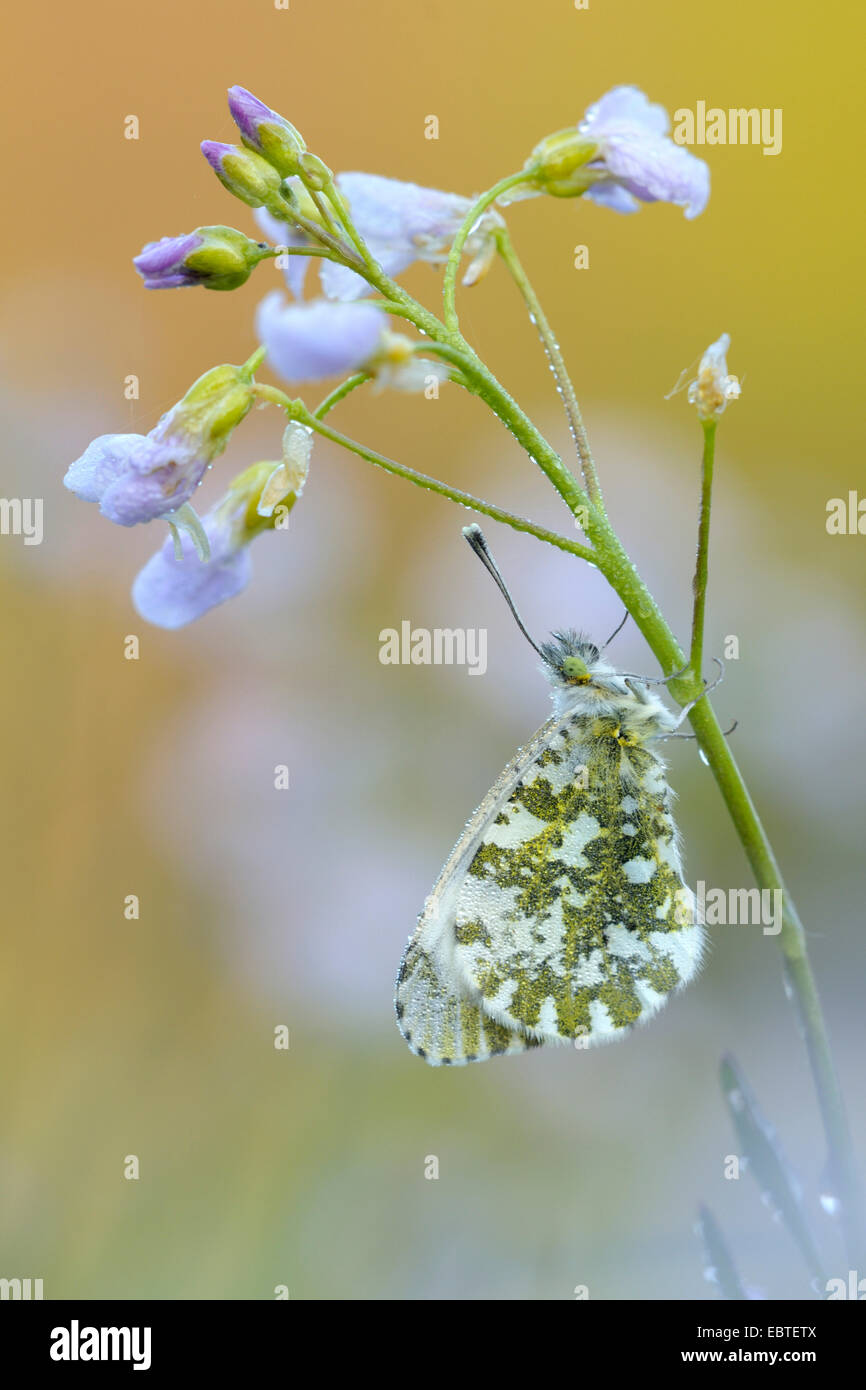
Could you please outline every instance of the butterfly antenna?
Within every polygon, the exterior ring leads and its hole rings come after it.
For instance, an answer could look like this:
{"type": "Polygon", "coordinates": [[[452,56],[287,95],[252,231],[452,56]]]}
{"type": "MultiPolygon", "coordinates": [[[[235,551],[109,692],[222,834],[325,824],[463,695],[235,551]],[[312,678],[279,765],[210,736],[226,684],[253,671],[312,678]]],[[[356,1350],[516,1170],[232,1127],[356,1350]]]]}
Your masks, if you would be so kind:
{"type": "Polygon", "coordinates": [[[627,610],[620,622],[613,632],[599,651],[602,653],[610,646],[614,639],[622,629],[627,621],[629,616],[629,611],[627,610]]]}
{"type": "Polygon", "coordinates": [[[519,614],[497,566],[489,550],[485,537],[477,523],[463,528],[463,534],[472,549],[488,571],[505,599],[512,614],[521,632],[539,656],[543,654],[528,632],[519,614]]]}

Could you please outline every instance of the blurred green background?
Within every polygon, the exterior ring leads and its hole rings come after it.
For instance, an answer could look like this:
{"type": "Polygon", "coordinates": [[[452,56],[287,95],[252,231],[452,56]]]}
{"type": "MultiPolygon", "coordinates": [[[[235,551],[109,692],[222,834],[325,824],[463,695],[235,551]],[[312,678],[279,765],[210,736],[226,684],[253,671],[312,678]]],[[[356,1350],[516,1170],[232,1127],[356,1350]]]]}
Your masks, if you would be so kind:
{"type": "MultiPolygon", "coordinates": [[[[2,284],[3,496],[45,497],[44,544],[2,536],[3,881],[0,1276],[43,1277],[46,1297],[268,1298],[283,1283],[294,1298],[558,1298],[712,1297],[693,1227],[698,1200],[711,1204],[753,1289],[798,1298],[808,1288],[787,1233],[772,1222],[750,1180],[725,1181],[724,1158],[736,1149],[715,1078],[722,1050],[737,1053],[800,1169],[831,1274],[846,1274],[835,1230],[817,1202],[825,1153],[802,1045],[782,989],[778,943],[753,928],[718,928],[703,976],[647,1029],[611,1048],[534,1054],[458,1071],[432,1071],[408,1053],[393,1024],[392,979],[416,914],[463,822],[518,745],[547,717],[547,694],[533,657],[459,535],[467,515],[322,444],[289,530],[257,542],[249,592],[178,634],[147,628],[132,610],[128,587],[162,528],[117,529],[61,487],[66,466],[97,433],[147,429],[206,367],[250,354],[254,306],[279,273],[266,265],[236,294],[146,294],[129,262],[145,241],[220,220],[253,230],[251,214],[221,189],[197,150],[201,138],[233,139],[223,90],[238,81],[284,112],[334,169],[366,169],[470,195],[516,167],[542,135],[572,122],[611,85],[633,81],[664,105],[783,108],[783,153],[767,159],[757,147],[707,147],[714,194],[696,222],[660,205],[626,218],[582,203],[539,200],[511,208],[508,222],[573,369],[615,522],[676,630],[687,632],[701,433],[683,396],[664,396],[708,343],[727,330],[745,391],[720,428],[707,651],[737,634],[741,649],[717,698],[801,908],[861,1151],[863,1147],[862,708],[864,538],[826,535],[825,502],[863,484],[861,382],[860,6],[807,11],[731,0],[723,10],[677,3],[498,3],[291,0],[291,6],[153,0],[145,9],[87,0],[76,7],[20,7],[9,17],[2,284]],[[487,627],[491,654],[483,680],[456,668],[381,666],[378,633],[407,617],[418,627],[487,627]],[[291,790],[273,790],[276,763],[290,766],[291,790]],[[290,1027],[290,1051],[274,1051],[275,1025],[290,1027]],[[140,895],[140,920],[124,919],[124,898],[140,895]],[[140,401],[123,399],[129,373],[140,376],[140,401]],[[140,660],[123,659],[129,633],[140,635],[140,660]],[[124,1156],[135,1153],[142,1177],[124,1180],[124,1156]],[[590,247],[589,270],[572,268],[579,243],[590,247]],[[128,114],[140,118],[140,140],[123,139],[128,114]],[[424,1180],[426,1156],[439,1157],[439,1181],[424,1180]],[[439,140],[423,138],[429,114],[439,116],[439,140]]],[[[383,451],[562,530],[570,525],[558,499],[482,405],[447,389],[437,402],[360,392],[338,409],[335,425],[383,451]]],[[[585,566],[489,523],[486,530],[533,633],[573,623],[603,638],[619,619],[619,602],[585,566]]],[[[562,450],[570,446],[544,359],[506,275],[497,269],[460,299],[466,333],[562,450]]],[[[668,744],[691,882],[746,888],[752,882],[709,773],[690,743],[668,744]]],[[[280,422],[266,410],[245,423],[199,501],[247,463],[277,453],[280,422]]],[[[632,626],[617,639],[616,662],[651,674],[655,665],[632,626]]],[[[435,307],[439,274],[418,265],[405,282],[435,307]]]]}

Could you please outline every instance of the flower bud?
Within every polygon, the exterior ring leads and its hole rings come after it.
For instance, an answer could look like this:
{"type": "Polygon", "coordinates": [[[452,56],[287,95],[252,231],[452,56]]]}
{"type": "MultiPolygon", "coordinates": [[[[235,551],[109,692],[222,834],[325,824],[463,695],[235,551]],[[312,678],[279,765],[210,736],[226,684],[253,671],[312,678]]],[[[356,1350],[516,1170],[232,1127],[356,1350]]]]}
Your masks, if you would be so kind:
{"type": "MultiPolygon", "coordinates": [[[[184,626],[241,592],[249,582],[252,568],[250,544],[257,536],[282,524],[282,517],[291,510],[298,496],[290,491],[279,499],[280,513],[263,516],[257,509],[263,492],[278,465],[271,462],[258,462],[233,479],[226,492],[198,524],[207,551],[206,556],[186,531],[166,540],[138,574],[132,589],[133,602],[140,615],[153,624],[171,630],[184,626]]],[[[176,529],[177,516],[168,518],[176,529]]]]}
{"type": "Polygon", "coordinates": [[[593,175],[586,170],[587,163],[593,159],[597,152],[597,143],[580,133],[576,128],[572,127],[557,132],[547,137],[536,146],[525,166],[532,182],[544,192],[556,197],[573,197],[582,195],[593,181],[593,175]]]}
{"type": "Polygon", "coordinates": [[[250,409],[255,398],[249,369],[226,364],[207,371],[146,435],[101,435],[71,464],[64,478],[65,486],[83,500],[98,503],[103,514],[115,524],[130,526],[173,515],[189,501],[211,463],[224,449],[230,435],[250,409]]]}
{"type": "Polygon", "coordinates": [[[305,154],[306,146],[299,132],[283,117],[267,106],[242,86],[233,86],[228,92],[229,109],[238,128],[244,145],[261,156],[284,178],[299,173],[299,159],[305,154]]]}
{"type": "Polygon", "coordinates": [[[211,290],[224,291],[234,289],[245,283],[252,271],[266,253],[266,248],[235,229],[223,226],[200,227],[187,236],[167,238],[147,244],[133,262],[148,289],[168,288],[200,284],[211,290]]]}
{"type": "Polygon", "coordinates": [[[202,152],[227,190],[253,208],[268,205],[280,191],[282,180],[278,172],[269,162],[253,151],[214,141],[204,141],[201,145],[202,152]]]}
{"type": "Polygon", "coordinates": [[[299,172],[304,184],[308,189],[318,192],[323,191],[334,179],[331,171],[321,158],[309,152],[303,155],[300,161],[299,172]]]}
{"type": "Polygon", "coordinates": [[[208,455],[208,461],[224,448],[229,436],[250,410],[255,398],[250,378],[243,369],[231,364],[222,364],[207,371],[191,386],[184,396],[160,422],[152,434],[162,433],[181,434],[195,441],[200,452],[208,455]]]}
{"type": "Polygon", "coordinates": [[[184,287],[200,283],[199,279],[186,268],[186,257],[204,244],[198,231],[190,234],[173,237],[163,237],[159,241],[147,243],[133,261],[136,271],[142,276],[146,288],[150,289],[184,287]]]}

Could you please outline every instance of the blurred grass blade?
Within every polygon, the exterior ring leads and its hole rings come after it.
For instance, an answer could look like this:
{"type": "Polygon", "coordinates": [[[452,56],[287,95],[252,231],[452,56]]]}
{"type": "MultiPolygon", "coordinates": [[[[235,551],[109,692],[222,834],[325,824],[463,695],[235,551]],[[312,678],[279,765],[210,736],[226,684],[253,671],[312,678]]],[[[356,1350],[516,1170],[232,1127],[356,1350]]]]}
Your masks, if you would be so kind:
{"type": "Polygon", "coordinates": [[[704,1247],[705,1259],[704,1277],[710,1282],[716,1285],[725,1299],[733,1301],[746,1301],[747,1296],[727,1245],[712,1212],[703,1204],[699,1205],[698,1231],[704,1247]]]}
{"type": "Polygon", "coordinates": [[[776,1219],[787,1228],[806,1261],[814,1290],[821,1293],[826,1283],[817,1247],[807,1224],[800,1185],[781,1147],[775,1131],[760,1110],[753,1092],[734,1058],[728,1053],[722,1060],[720,1071],[722,1087],[740,1145],[741,1154],[759,1187],[762,1200],[776,1219]]]}

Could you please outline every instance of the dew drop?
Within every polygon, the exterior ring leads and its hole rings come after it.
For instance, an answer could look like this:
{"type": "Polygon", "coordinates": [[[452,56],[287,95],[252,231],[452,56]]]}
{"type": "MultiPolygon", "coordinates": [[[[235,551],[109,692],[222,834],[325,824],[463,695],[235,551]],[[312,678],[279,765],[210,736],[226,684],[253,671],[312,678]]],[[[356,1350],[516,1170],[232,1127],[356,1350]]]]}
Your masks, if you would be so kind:
{"type": "Polygon", "coordinates": [[[717,1267],[709,1266],[703,1270],[703,1277],[706,1282],[712,1283],[718,1285],[719,1281],[717,1267]]]}
{"type": "Polygon", "coordinates": [[[706,755],[703,749],[699,748],[698,753],[700,759],[704,765],[709,766],[709,760],[706,755]]]}
{"type": "Polygon", "coordinates": [[[835,1217],[839,1215],[841,1210],[841,1203],[838,1197],[828,1192],[822,1192],[819,1196],[819,1202],[824,1211],[829,1215],[835,1217]]]}

